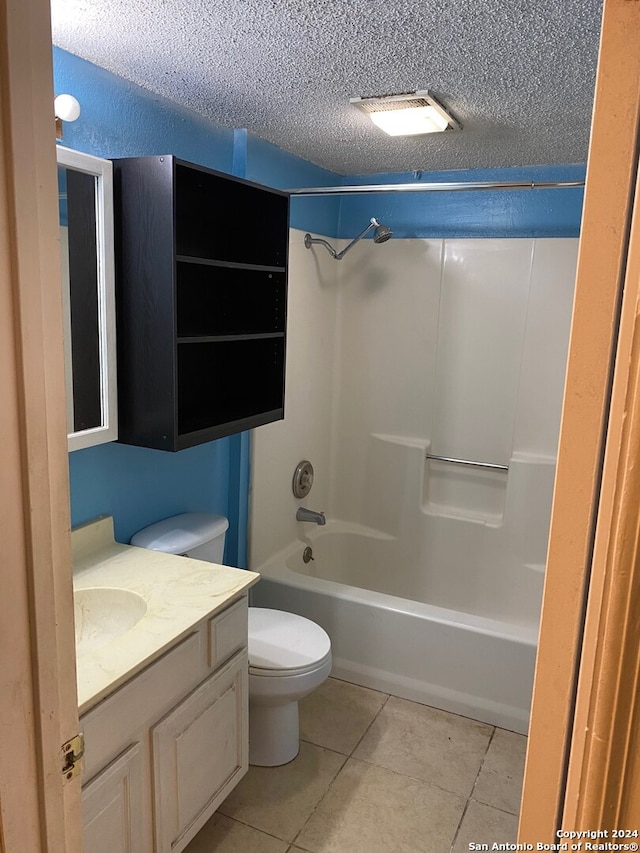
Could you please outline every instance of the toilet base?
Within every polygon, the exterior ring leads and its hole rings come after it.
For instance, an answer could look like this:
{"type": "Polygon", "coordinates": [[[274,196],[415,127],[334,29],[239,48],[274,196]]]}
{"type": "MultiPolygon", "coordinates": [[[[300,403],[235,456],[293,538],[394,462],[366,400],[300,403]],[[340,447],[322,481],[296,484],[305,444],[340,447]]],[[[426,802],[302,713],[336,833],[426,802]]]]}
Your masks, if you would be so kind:
{"type": "Polygon", "coordinates": [[[299,726],[298,701],[277,705],[262,705],[249,701],[249,764],[260,766],[280,766],[293,760],[299,752],[299,726]]]}

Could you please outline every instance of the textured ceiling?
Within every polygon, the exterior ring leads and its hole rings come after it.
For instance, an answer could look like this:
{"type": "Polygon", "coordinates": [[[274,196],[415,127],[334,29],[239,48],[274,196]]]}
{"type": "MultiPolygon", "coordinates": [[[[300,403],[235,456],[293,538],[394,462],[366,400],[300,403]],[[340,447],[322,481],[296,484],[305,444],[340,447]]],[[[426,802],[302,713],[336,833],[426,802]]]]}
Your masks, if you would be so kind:
{"type": "Polygon", "coordinates": [[[145,88],[180,103],[225,126],[242,127],[314,163],[343,174],[554,164],[586,161],[602,0],[335,0],[52,0],[53,43],[145,88]],[[348,102],[350,97],[411,91],[433,89],[463,125],[463,131],[410,138],[389,138],[348,102]]]}

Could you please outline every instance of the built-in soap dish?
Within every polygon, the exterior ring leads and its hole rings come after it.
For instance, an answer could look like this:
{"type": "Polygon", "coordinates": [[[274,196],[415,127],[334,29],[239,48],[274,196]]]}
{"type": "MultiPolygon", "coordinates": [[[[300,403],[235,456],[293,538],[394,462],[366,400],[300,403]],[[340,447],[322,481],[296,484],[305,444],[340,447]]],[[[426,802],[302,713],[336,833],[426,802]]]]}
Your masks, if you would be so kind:
{"type": "Polygon", "coordinates": [[[426,468],[424,486],[423,509],[427,514],[483,523],[492,526],[499,526],[503,523],[508,473],[506,467],[463,466],[452,464],[446,459],[435,459],[428,456],[426,460],[426,468]]]}

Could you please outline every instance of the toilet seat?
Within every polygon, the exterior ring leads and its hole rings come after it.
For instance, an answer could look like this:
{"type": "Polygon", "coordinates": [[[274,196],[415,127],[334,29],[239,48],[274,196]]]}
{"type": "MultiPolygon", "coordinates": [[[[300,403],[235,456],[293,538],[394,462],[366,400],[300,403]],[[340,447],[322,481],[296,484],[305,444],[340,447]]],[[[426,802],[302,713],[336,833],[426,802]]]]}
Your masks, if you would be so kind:
{"type": "Polygon", "coordinates": [[[293,669],[278,669],[255,666],[249,663],[249,674],[261,677],[289,677],[307,674],[315,671],[325,666],[326,663],[331,661],[331,651],[322,659],[307,666],[293,669]]]}
{"type": "Polygon", "coordinates": [[[249,607],[248,647],[249,667],[250,674],[261,676],[288,676],[301,675],[323,667],[331,657],[331,645],[330,638],[322,628],[313,622],[296,614],[270,609],[249,607]]]}

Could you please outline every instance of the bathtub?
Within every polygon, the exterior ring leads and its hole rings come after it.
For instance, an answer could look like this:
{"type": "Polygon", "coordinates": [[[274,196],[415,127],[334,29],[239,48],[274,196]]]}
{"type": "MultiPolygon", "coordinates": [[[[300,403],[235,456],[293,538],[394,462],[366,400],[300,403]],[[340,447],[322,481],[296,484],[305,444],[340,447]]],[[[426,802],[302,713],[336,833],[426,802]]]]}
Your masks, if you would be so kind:
{"type": "Polygon", "coordinates": [[[397,540],[382,533],[348,522],[329,521],[325,527],[314,528],[304,540],[296,541],[256,568],[263,577],[252,591],[251,604],[299,613],[322,625],[332,639],[334,677],[522,733],[527,733],[536,652],[537,626],[525,620],[511,622],[433,604],[396,594],[403,589],[394,570],[397,540]],[[304,549],[312,548],[313,560],[303,561],[304,549]]]}

